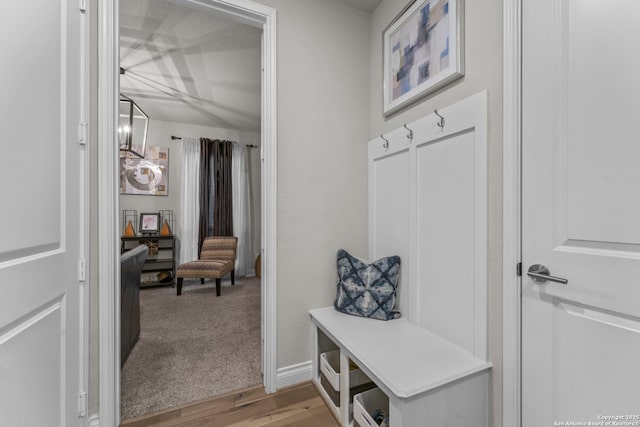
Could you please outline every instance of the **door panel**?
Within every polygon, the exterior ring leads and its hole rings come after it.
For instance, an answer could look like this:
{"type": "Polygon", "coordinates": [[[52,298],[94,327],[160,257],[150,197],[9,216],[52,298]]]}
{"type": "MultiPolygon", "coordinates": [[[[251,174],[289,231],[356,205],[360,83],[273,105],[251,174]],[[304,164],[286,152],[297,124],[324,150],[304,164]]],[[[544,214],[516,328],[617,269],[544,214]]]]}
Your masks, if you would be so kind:
{"type": "Polygon", "coordinates": [[[598,415],[612,414],[639,415],[638,398],[638,361],[640,357],[640,322],[584,308],[567,303],[560,303],[557,310],[558,335],[557,340],[559,347],[557,365],[558,378],[557,382],[560,386],[558,392],[560,407],[566,419],[574,419],[597,420],[598,415]],[[575,399],[576,394],[580,396],[581,400],[575,399]],[[590,390],[581,394],[580,390],[590,390]],[[626,389],[627,393],[617,392],[626,389]]]}
{"type": "Polygon", "coordinates": [[[571,240],[600,242],[636,252],[639,247],[623,248],[625,244],[640,244],[640,205],[630,196],[637,191],[635,183],[640,180],[640,171],[636,161],[640,155],[640,146],[637,142],[637,115],[640,105],[637,77],[640,73],[640,58],[630,53],[637,50],[638,21],[640,17],[640,4],[632,1],[588,2],[573,0],[566,3],[560,11],[561,24],[560,35],[567,39],[561,46],[558,55],[565,64],[559,70],[569,75],[557,79],[565,83],[559,89],[567,104],[567,119],[563,124],[566,128],[568,191],[568,236],[571,240]]]}
{"type": "Polygon", "coordinates": [[[3,95],[0,116],[3,123],[3,156],[0,178],[3,183],[3,204],[10,209],[3,209],[3,237],[0,241],[0,262],[20,256],[30,255],[60,247],[61,206],[60,201],[60,185],[45,185],[37,176],[47,177],[47,181],[61,179],[61,167],[63,144],[62,132],[64,128],[61,104],[65,103],[62,90],[65,42],[61,40],[63,5],[60,1],[40,1],[34,2],[15,2],[11,4],[10,11],[0,14],[0,40],[2,40],[3,64],[11,69],[2,71],[1,91],[3,95]]]}
{"type": "Polygon", "coordinates": [[[3,235],[0,241],[0,393],[0,426],[79,426],[78,400],[81,384],[80,295],[79,266],[84,225],[80,170],[85,158],[84,150],[79,143],[79,125],[86,118],[83,109],[85,94],[84,16],[75,0],[35,0],[4,5],[0,14],[0,43],[4,66],[0,70],[0,89],[3,95],[0,116],[3,132],[2,154],[0,158],[0,175],[3,205],[1,212],[3,235]]]}
{"type": "Polygon", "coordinates": [[[17,323],[0,335],[0,376],[4,383],[13,385],[12,389],[0,387],[0,398],[3,405],[13,410],[3,411],[1,418],[4,426],[38,426],[51,425],[57,420],[61,420],[61,393],[64,389],[64,367],[61,363],[65,344],[62,318],[63,304],[59,299],[21,318],[17,323]],[[37,409],[31,406],[32,401],[38,401],[37,409]],[[46,349],[46,352],[33,350],[39,348],[46,349]]]}
{"type": "Polygon", "coordinates": [[[634,285],[640,275],[640,202],[634,190],[640,174],[636,159],[640,158],[640,146],[637,142],[636,122],[640,114],[640,88],[635,82],[640,66],[640,58],[630,54],[640,38],[640,3],[629,0],[609,2],[591,2],[574,0],[524,0],[523,5],[523,164],[522,247],[523,265],[522,312],[522,409],[524,427],[544,426],[563,421],[598,421],[597,416],[615,413],[638,414],[637,385],[640,381],[640,370],[633,363],[639,355],[638,333],[640,322],[640,287],[634,285]],[[567,285],[550,282],[540,284],[525,275],[532,264],[546,264],[552,275],[568,279],[567,285]]]}

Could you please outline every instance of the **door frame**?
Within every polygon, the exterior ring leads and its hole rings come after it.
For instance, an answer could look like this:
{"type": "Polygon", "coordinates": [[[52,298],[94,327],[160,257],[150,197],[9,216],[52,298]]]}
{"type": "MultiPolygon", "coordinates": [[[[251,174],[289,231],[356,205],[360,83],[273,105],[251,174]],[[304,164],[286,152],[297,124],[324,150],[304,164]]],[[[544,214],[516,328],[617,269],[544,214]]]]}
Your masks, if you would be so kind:
{"type": "MultiPolygon", "coordinates": [[[[98,3],[97,57],[98,89],[97,113],[98,137],[97,145],[98,157],[98,242],[99,324],[99,404],[100,424],[107,426],[118,425],[120,416],[120,349],[119,336],[120,324],[119,299],[120,255],[118,215],[119,207],[118,158],[117,135],[117,103],[119,91],[119,39],[118,0],[103,0],[98,3]]],[[[191,7],[208,10],[232,20],[263,29],[262,50],[262,117],[261,140],[262,178],[261,188],[262,200],[262,245],[263,273],[262,278],[263,382],[266,392],[276,392],[276,367],[277,345],[276,335],[277,269],[277,161],[276,10],[249,0],[169,0],[191,7]]]]}
{"type": "Polygon", "coordinates": [[[522,175],[521,165],[522,85],[521,73],[522,69],[522,0],[503,0],[503,231],[503,272],[502,276],[503,290],[503,394],[502,405],[503,425],[517,427],[521,426],[521,310],[521,279],[518,275],[518,265],[521,261],[521,243],[522,227],[521,223],[522,175]]]}

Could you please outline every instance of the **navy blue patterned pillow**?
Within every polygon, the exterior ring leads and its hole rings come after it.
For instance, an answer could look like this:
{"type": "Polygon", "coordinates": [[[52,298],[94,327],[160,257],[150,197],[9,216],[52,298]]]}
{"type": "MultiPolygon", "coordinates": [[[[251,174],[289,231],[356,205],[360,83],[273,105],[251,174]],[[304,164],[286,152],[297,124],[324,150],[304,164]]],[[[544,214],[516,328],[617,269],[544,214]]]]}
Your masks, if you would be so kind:
{"type": "Polygon", "coordinates": [[[352,256],[344,250],[340,249],[337,254],[337,266],[338,272],[337,295],[334,305],[338,311],[348,314],[384,320],[400,318],[400,312],[395,310],[396,292],[400,271],[400,257],[394,256],[382,258],[372,263],[368,264],[357,258],[352,256]]]}

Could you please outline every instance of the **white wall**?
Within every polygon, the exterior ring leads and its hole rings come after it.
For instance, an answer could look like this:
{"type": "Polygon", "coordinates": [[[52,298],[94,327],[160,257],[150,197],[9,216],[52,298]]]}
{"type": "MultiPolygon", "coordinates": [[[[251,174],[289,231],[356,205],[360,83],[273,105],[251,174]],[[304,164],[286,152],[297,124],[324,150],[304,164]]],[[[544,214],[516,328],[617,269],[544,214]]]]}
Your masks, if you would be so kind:
{"type": "Polygon", "coordinates": [[[249,149],[251,166],[252,200],[252,220],[254,237],[252,247],[252,253],[257,254],[260,250],[260,165],[260,133],[208,127],[179,123],[160,121],[151,118],[149,122],[149,128],[147,144],[153,146],[169,147],[169,173],[168,196],[155,196],[120,194],[120,218],[122,218],[122,210],[137,210],[138,214],[145,212],[156,212],[160,210],[169,209],[173,210],[175,219],[173,232],[179,237],[179,225],[182,167],[183,163],[182,142],[178,140],[171,140],[172,135],[183,137],[197,138],[204,137],[212,139],[230,140],[245,144],[257,145],[256,148],[249,149]]]}
{"type": "Polygon", "coordinates": [[[367,254],[367,146],[369,122],[369,53],[370,15],[333,0],[258,0],[277,10],[278,158],[278,200],[277,367],[284,367],[311,360],[311,343],[308,309],[332,305],[336,291],[336,251],[342,247],[356,254],[367,254]]]}
{"type": "Polygon", "coordinates": [[[502,0],[465,1],[465,76],[445,88],[386,118],[382,115],[382,33],[407,4],[407,0],[383,0],[373,15],[370,41],[371,50],[370,61],[372,73],[370,83],[370,122],[369,137],[373,138],[431,113],[437,108],[441,108],[483,90],[488,90],[489,131],[488,138],[488,269],[489,357],[494,366],[492,370],[492,418],[490,425],[502,427],[502,279],[502,71],[502,0]]]}

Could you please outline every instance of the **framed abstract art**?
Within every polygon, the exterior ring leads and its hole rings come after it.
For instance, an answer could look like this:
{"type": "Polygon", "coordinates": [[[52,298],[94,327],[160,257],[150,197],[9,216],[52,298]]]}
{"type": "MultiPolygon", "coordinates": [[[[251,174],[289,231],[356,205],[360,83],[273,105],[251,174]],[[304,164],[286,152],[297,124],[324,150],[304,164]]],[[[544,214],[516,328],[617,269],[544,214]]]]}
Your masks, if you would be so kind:
{"type": "Polygon", "coordinates": [[[463,47],[464,37],[462,0],[415,0],[406,7],[383,32],[383,112],[385,116],[396,112],[411,103],[439,89],[464,75],[464,60],[463,47]]]}

